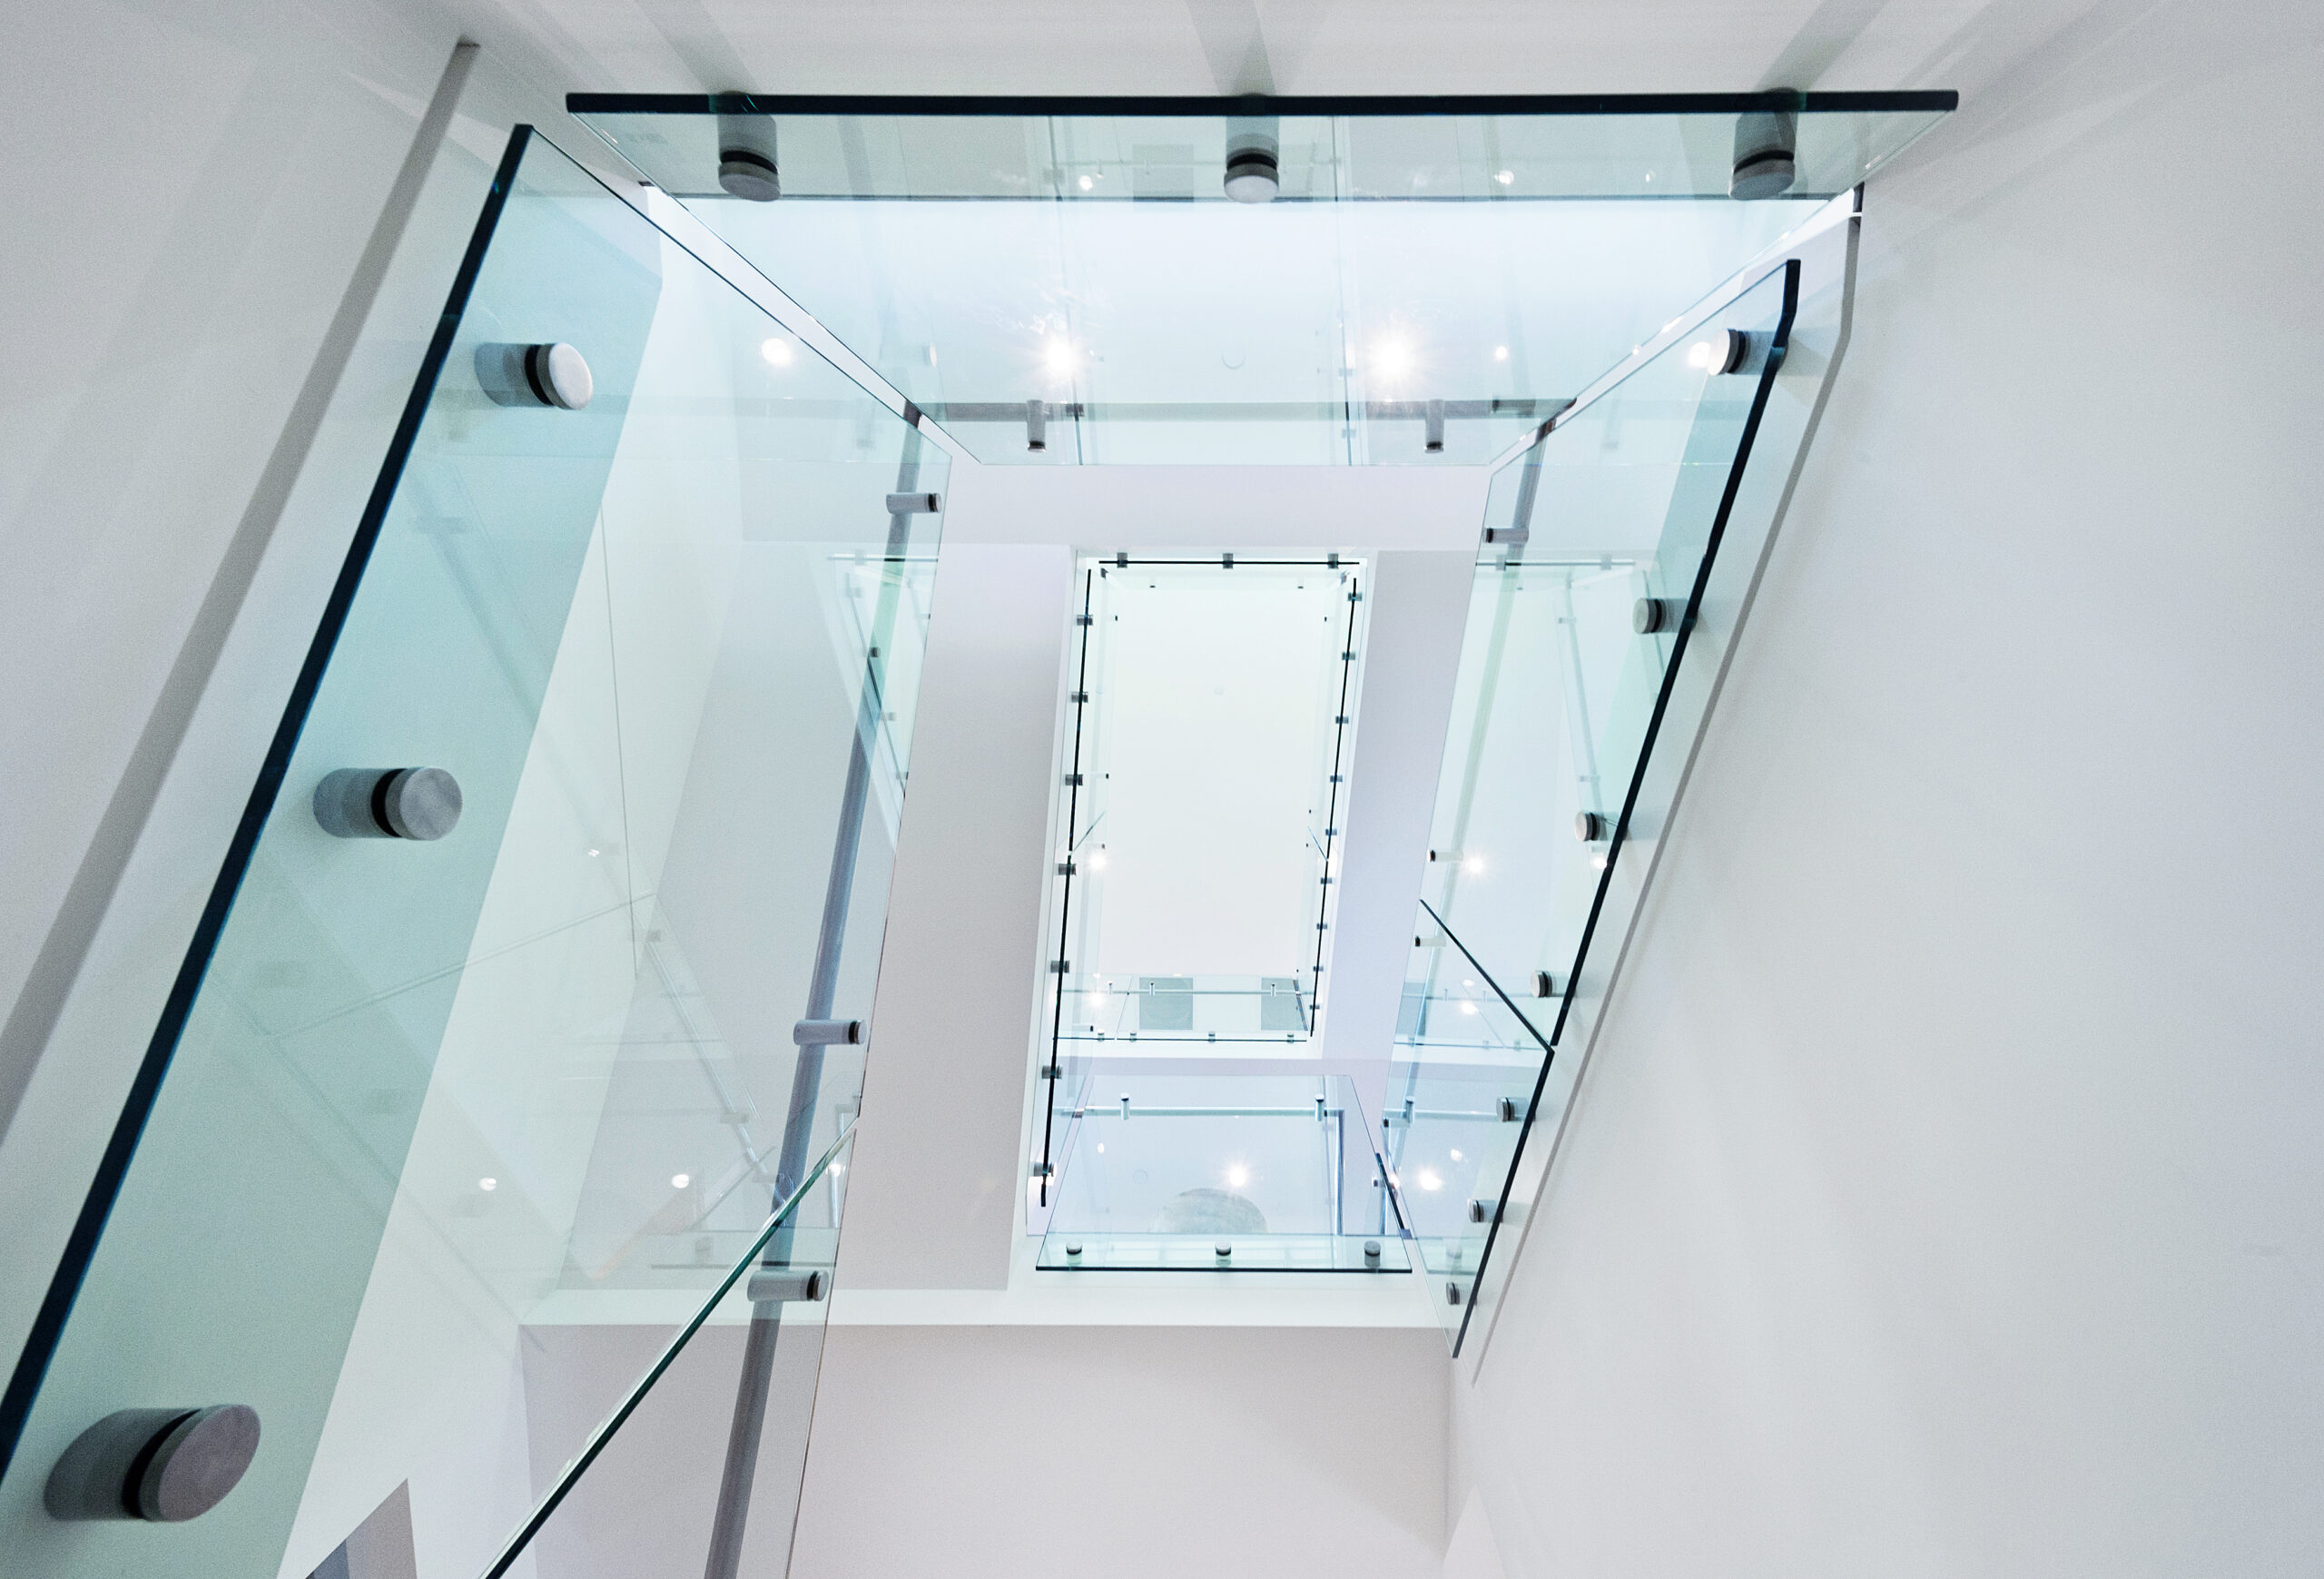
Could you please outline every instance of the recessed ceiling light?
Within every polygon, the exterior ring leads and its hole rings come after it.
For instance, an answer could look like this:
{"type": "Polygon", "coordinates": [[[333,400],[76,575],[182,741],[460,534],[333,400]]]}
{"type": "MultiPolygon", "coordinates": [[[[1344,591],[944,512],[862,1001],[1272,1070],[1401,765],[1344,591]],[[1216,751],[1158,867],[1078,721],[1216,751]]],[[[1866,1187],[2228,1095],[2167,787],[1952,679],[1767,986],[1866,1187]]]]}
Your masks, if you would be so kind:
{"type": "Polygon", "coordinates": [[[1227,1182],[1231,1188],[1239,1189],[1247,1184],[1249,1179],[1249,1171],[1246,1166],[1238,1164],[1229,1166],[1226,1174],[1227,1182]]]}
{"type": "Polygon", "coordinates": [[[684,1189],[689,1187],[691,1183],[691,1175],[686,1173],[679,1173],[672,1176],[671,1184],[674,1189],[684,1189]]]}
{"type": "Polygon", "coordinates": [[[1506,345],[1499,345],[1494,348],[1493,358],[1496,361],[1505,361],[1509,359],[1510,351],[1506,345]]]}
{"type": "Polygon", "coordinates": [[[1092,176],[1085,174],[1078,179],[1078,186],[1081,191],[1088,192],[1094,188],[1094,180],[1092,176]]]}
{"type": "Polygon", "coordinates": [[[1440,1189],[1443,1181],[1440,1176],[1433,1169],[1423,1169],[1415,1178],[1424,1190],[1434,1190],[1440,1189]]]}
{"type": "Polygon", "coordinates": [[[1078,359],[1078,350],[1069,340],[1054,338],[1047,342],[1044,351],[1044,360],[1052,372],[1062,374],[1072,372],[1078,359]]]}
{"type": "Polygon", "coordinates": [[[1503,169],[1496,172],[1493,178],[1497,183],[1505,186],[1512,183],[1515,178],[1512,170],[1503,169]]]}
{"type": "Polygon", "coordinates": [[[769,337],[763,341],[760,350],[763,359],[772,366],[780,368],[791,366],[795,359],[795,350],[790,341],[779,337],[769,337]]]}
{"type": "Polygon", "coordinates": [[[478,1179],[478,1184],[479,1189],[487,1192],[497,1189],[497,1178],[486,1177],[478,1179]]]}

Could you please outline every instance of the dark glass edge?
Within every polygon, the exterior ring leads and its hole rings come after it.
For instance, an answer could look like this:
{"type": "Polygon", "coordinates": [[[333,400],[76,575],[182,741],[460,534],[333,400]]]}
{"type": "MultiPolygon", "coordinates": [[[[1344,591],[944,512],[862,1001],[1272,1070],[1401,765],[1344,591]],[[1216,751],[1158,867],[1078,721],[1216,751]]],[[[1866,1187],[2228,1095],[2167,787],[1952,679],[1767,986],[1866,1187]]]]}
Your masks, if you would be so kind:
{"type": "Polygon", "coordinates": [[[1669,94],[1182,96],[1002,95],[651,94],[572,93],[565,104],[571,115],[657,114],[879,114],[950,116],[1109,115],[1140,117],[1305,116],[1615,115],[1738,113],[1773,110],[1797,113],[1949,113],[1958,108],[1959,94],[1952,89],[1807,93],[1778,90],[1755,93],[1669,94]]]}
{"type": "Polygon", "coordinates": [[[1062,1083],[1062,1015],[1069,959],[1067,953],[1069,935],[1073,878],[1078,869],[1078,804],[1082,770],[1081,755],[1087,723],[1088,653],[1094,633],[1094,590],[1098,568],[1090,567],[1084,569],[1084,597],[1076,625],[1080,637],[1074,690],[1072,760],[1065,783],[1068,797],[1064,824],[1056,951],[1049,963],[1054,984],[1048,1061],[1038,1078],[1049,1085],[1046,1096],[1037,1205],[1049,1208],[1050,1191],[1059,1179],[1053,1150],[1059,1088],[1062,1083]]]}
{"type": "Polygon", "coordinates": [[[1036,1264],[1034,1272],[1075,1276],[1103,1275],[1108,1273],[1146,1275],[1161,1273],[1210,1276],[1338,1276],[1353,1278],[1374,1278],[1408,1275],[1416,1268],[1405,1267],[1377,1272],[1355,1268],[1311,1267],[1307,1268],[1268,1267],[1217,1268],[1167,1266],[1117,1266],[1081,1268],[1063,1268],[1036,1264]]]}
{"type": "MultiPolygon", "coordinates": [[[[1331,883],[1349,725],[1351,689],[1356,642],[1357,607],[1361,600],[1361,587],[1353,569],[1347,573],[1348,591],[1338,703],[1335,711],[1332,763],[1328,775],[1323,862],[1319,890],[1315,947],[1311,972],[1306,1031],[1311,1038],[1315,1031],[1315,1015],[1320,1012],[1327,933],[1333,913],[1331,883]]],[[[1246,561],[1256,566],[1264,561],[1246,561]]]]}
{"type": "Polygon", "coordinates": [[[533,133],[531,125],[515,125],[389,449],[235,833],[61,1259],[0,1404],[0,1476],[5,1475],[129,1169],[263,830],[279,796],[291,758],[352,606],[533,133]]]}
{"type": "Polygon", "coordinates": [[[1475,1291],[1484,1278],[1502,1227],[1510,1191],[1531,1136],[1550,1072],[1573,1003],[1573,989],[1595,937],[1662,725],[1745,473],[1776,381],[1787,357],[1788,337],[1797,315],[1802,264],[1796,256],[1784,262],[1782,303],[1768,354],[1705,546],[1620,814],[1609,844],[1607,858],[1572,963],[1527,1110],[1479,1258],[1451,1350],[1455,1358],[1461,1354],[1475,1308],[1475,1291]]]}
{"type": "Polygon", "coordinates": [[[809,1191],[823,1179],[842,1149],[852,1140],[858,1125],[848,1122],[786,1199],[777,1205],[744,1252],[612,1412],[597,1427],[507,1543],[482,1579],[502,1579],[577,1483],[753,1264],[780,1232],[785,1232],[809,1191]]]}

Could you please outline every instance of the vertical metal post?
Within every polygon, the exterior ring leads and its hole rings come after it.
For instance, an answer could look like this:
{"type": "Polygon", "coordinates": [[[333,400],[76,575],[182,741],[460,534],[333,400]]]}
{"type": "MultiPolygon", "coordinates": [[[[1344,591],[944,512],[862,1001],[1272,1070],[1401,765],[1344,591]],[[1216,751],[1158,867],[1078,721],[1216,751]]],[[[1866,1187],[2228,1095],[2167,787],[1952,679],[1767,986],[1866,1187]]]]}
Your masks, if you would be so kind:
{"type": "MultiPolygon", "coordinates": [[[[871,628],[874,644],[868,652],[804,1020],[832,1020],[870,781],[872,743],[882,715],[879,640],[887,639],[885,620],[876,617],[871,628]]],[[[761,1301],[753,1309],[705,1568],[705,1579],[737,1579],[780,1329],[781,1302],[761,1301]]],[[[800,1046],[776,1170],[773,1199],[780,1203],[795,1189],[808,1165],[823,1068],[825,1043],[800,1046]]],[[[907,434],[895,489],[910,495],[918,480],[920,438],[916,431],[907,434]]],[[[910,538],[911,514],[891,513],[885,555],[891,566],[901,561],[910,538]]],[[[792,1225],[786,1223],[770,1240],[763,1265],[787,1266],[793,1240],[792,1225]]]]}

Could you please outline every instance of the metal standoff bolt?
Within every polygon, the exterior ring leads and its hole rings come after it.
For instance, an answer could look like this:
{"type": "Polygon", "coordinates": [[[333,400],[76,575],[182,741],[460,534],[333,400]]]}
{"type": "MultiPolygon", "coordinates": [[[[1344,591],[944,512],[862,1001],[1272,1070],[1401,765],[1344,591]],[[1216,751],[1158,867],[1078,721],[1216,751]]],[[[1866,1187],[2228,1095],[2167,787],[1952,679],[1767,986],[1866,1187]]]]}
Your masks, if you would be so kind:
{"type": "Polygon", "coordinates": [[[781,196],[776,123],[771,115],[723,114],[718,117],[718,183],[731,196],[754,202],[773,202],[781,196]]]}
{"type": "Polygon", "coordinates": [[[932,492],[916,493],[891,493],[887,495],[885,501],[888,512],[891,515],[935,514],[940,511],[940,496],[932,492]]]}
{"type": "Polygon", "coordinates": [[[821,1020],[802,1020],[794,1024],[793,1034],[794,1045],[805,1047],[861,1044],[863,1040],[863,1023],[861,1020],[824,1019],[821,1020]]]}
{"type": "Polygon", "coordinates": [[[507,407],[547,407],[573,411],[586,408],[594,393],[593,374],[583,354],[571,344],[490,342],[478,346],[473,362],[479,385],[493,403],[507,407]]]}
{"type": "Polygon", "coordinates": [[[1537,971],[1534,975],[1535,997],[1544,999],[1552,998],[1559,995],[1555,979],[1550,972],[1537,971]]]}
{"type": "Polygon", "coordinates": [[[1790,190],[1796,176],[1797,114],[1788,109],[1748,112],[1738,116],[1733,147],[1734,155],[1730,182],[1730,197],[1747,202],[1778,197],[1790,190]]]}
{"type": "Polygon", "coordinates": [[[1576,838],[1586,844],[1601,842],[1610,836],[1611,827],[1607,819],[1597,813],[1585,811],[1577,814],[1574,824],[1576,838]]]}
{"type": "Polygon", "coordinates": [[[1707,337],[1689,347],[1687,360],[1689,365],[1715,375],[1732,374],[1745,370],[1753,348],[1752,339],[1747,331],[1730,327],[1710,331],[1707,337]]]}
{"type": "Polygon", "coordinates": [[[1633,607],[1633,629],[1638,635],[1653,634],[1675,628],[1680,619],[1682,611],[1675,607],[1672,600],[1650,597],[1639,598],[1633,607]]]}
{"type": "Polygon", "coordinates": [[[1045,401],[1036,399],[1026,401],[1027,450],[1036,452],[1046,451],[1046,427],[1047,407],[1045,401]]]}
{"type": "Polygon", "coordinates": [[[459,784],[448,771],[435,767],[340,769],[325,775],[315,788],[312,804],[317,822],[328,832],[341,838],[394,838],[431,842],[445,837],[456,828],[463,810],[459,784]]]}
{"type": "Polygon", "coordinates": [[[1216,1257],[1222,1261],[1230,1258],[1232,1253],[1232,1245],[1226,1242],[1221,1242],[1215,1245],[1214,1248],[1216,1257]]]}
{"type": "Polygon", "coordinates": [[[98,1420],[72,1443],[52,1469],[44,1490],[44,1503],[51,1516],[64,1522],[116,1519],[178,1523],[195,1518],[215,1507],[237,1486],[255,1456],[260,1437],[260,1416],[247,1405],[226,1405],[197,1408],[151,1408],[119,1411],[98,1420]]]}
{"type": "Polygon", "coordinates": [[[1496,1105],[1497,1118],[1503,1122],[1516,1122],[1521,1115],[1516,1102],[1512,1099],[1504,1097],[1498,1100],[1496,1105]]]}
{"type": "Polygon", "coordinates": [[[1462,1304],[1462,1294],[1458,1282],[1448,1281],[1446,1285],[1446,1297],[1448,1305],[1457,1307],[1462,1304]]]}
{"type": "Polygon", "coordinates": [[[1424,403],[1424,453],[1442,454],[1444,449],[1445,425],[1446,415],[1444,400],[1432,399],[1424,403]]]}
{"type": "Polygon", "coordinates": [[[1484,1224],[1493,1219],[1493,1202],[1485,1199],[1472,1199],[1468,1204],[1468,1220],[1473,1224],[1484,1224]]]}
{"type": "Polygon", "coordinates": [[[821,1302],[825,1291],[824,1274],[820,1269],[809,1270],[767,1268],[753,1271],[746,1284],[746,1296],[753,1304],[821,1302]]]}
{"type": "Polygon", "coordinates": [[[1065,1247],[1066,1254],[1070,1258],[1078,1258],[1082,1254],[1083,1248],[1082,1245],[1077,1241],[1068,1241],[1065,1247]]]}
{"type": "Polygon", "coordinates": [[[1382,1258],[1382,1248],[1380,1241],[1374,1239],[1366,1239],[1363,1245],[1363,1256],[1369,1268],[1377,1269],[1382,1258]]]}

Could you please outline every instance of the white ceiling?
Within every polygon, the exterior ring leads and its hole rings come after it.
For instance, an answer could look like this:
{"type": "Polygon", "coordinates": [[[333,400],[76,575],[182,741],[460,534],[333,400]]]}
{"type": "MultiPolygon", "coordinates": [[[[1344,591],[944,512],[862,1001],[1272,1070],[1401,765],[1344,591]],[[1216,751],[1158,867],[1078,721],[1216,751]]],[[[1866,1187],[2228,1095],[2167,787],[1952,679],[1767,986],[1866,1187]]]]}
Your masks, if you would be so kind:
{"type": "Polygon", "coordinates": [[[2021,51],[2028,27],[2053,25],[2061,5],[1995,0],[453,0],[446,6],[473,36],[555,91],[919,94],[1522,93],[1714,92],[1774,86],[1859,89],[1960,86],[1991,74],[1989,60],[2021,51]]]}

